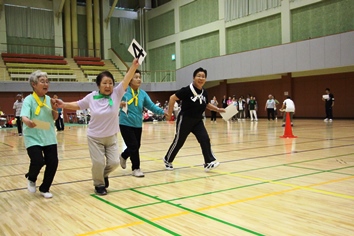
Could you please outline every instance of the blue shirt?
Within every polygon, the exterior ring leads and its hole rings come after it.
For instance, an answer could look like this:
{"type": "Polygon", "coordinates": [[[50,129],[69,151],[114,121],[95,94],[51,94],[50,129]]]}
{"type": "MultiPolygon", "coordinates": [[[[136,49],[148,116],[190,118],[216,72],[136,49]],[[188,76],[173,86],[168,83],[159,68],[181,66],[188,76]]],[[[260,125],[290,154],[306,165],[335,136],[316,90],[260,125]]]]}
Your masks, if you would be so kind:
{"type": "MultiPolygon", "coordinates": [[[[28,127],[24,122],[23,125],[23,130],[25,147],[27,148],[33,146],[38,145],[43,147],[44,146],[52,145],[57,143],[56,135],[54,127],[54,121],[53,117],[52,112],[51,100],[49,96],[45,95],[46,99],[46,106],[42,106],[38,115],[35,115],[35,111],[38,105],[34,98],[32,94],[30,94],[24,99],[21,111],[21,117],[24,116],[28,117],[31,120],[36,119],[44,122],[48,122],[50,126],[50,130],[45,130],[37,128],[32,128],[28,127]]],[[[42,102],[44,101],[44,97],[39,97],[42,102]]]]}
{"type": "MultiPolygon", "coordinates": [[[[138,128],[141,128],[143,123],[142,119],[142,115],[143,109],[144,107],[156,114],[164,115],[164,110],[160,108],[152,102],[150,98],[147,93],[143,90],[139,89],[138,101],[138,105],[136,107],[135,104],[135,100],[129,105],[128,106],[128,101],[133,97],[130,86],[128,86],[127,90],[122,99],[122,101],[125,101],[128,108],[127,115],[121,108],[120,111],[119,124],[122,125],[138,128]]],[[[138,91],[134,91],[135,95],[138,91]]]]}

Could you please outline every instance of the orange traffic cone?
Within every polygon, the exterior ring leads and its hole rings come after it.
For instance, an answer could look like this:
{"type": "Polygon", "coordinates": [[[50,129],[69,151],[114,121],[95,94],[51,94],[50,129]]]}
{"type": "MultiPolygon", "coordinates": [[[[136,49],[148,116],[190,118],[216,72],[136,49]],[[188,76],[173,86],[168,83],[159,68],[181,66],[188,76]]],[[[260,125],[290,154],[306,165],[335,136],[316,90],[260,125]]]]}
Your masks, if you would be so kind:
{"type": "Polygon", "coordinates": [[[284,135],[282,136],[279,137],[281,138],[297,138],[297,136],[294,136],[292,132],[292,130],[290,118],[290,115],[287,111],[286,116],[286,122],[285,126],[284,135]]]}

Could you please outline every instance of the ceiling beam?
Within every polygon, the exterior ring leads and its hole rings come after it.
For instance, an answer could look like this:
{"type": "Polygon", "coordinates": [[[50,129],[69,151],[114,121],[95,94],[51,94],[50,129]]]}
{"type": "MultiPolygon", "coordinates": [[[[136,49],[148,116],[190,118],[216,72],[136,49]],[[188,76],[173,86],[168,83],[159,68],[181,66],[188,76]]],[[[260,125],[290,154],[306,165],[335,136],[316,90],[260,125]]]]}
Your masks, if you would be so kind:
{"type": "Polygon", "coordinates": [[[118,1],[119,0],[114,0],[114,3],[113,3],[109,12],[105,20],[106,24],[107,28],[108,26],[108,24],[113,13],[116,5],[117,5],[118,1]]]}
{"type": "Polygon", "coordinates": [[[66,0],[62,0],[59,7],[58,12],[56,14],[57,17],[59,18],[62,12],[65,1],[66,0]]]}

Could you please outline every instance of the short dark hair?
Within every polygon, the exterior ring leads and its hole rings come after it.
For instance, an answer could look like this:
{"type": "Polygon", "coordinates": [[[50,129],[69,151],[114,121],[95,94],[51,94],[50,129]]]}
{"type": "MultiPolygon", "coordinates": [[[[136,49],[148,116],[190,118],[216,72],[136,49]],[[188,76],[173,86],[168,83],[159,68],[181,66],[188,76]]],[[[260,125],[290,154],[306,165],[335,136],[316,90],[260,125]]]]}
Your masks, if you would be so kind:
{"type": "Polygon", "coordinates": [[[141,71],[137,69],[136,69],[135,73],[139,73],[141,76],[141,71]]]}
{"type": "Polygon", "coordinates": [[[113,85],[115,84],[114,78],[112,74],[108,71],[105,71],[101,72],[101,73],[97,75],[96,80],[97,87],[98,85],[99,87],[102,80],[103,77],[107,77],[112,79],[113,85]]]}
{"type": "Polygon", "coordinates": [[[330,91],[330,89],[328,88],[324,89],[330,91]]]}
{"type": "Polygon", "coordinates": [[[207,77],[207,70],[200,67],[201,68],[196,69],[193,74],[193,78],[197,76],[196,75],[200,72],[204,72],[205,73],[205,77],[207,77]]]}

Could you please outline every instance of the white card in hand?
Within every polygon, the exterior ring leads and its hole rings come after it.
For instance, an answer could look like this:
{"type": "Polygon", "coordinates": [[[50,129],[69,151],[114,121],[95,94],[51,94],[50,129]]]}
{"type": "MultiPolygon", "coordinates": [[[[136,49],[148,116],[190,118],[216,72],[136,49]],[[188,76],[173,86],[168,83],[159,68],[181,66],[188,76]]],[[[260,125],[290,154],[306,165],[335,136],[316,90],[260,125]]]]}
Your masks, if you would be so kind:
{"type": "Polygon", "coordinates": [[[31,120],[37,125],[33,128],[48,130],[50,129],[50,123],[48,122],[43,121],[36,119],[31,120]]]}
{"type": "Polygon", "coordinates": [[[140,65],[141,65],[147,54],[145,51],[134,38],[132,41],[132,42],[129,47],[128,50],[133,56],[134,58],[138,58],[138,61],[140,65]]]}
{"type": "Polygon", "coordinates": [[[233,104],[230,104],[229,106],[225,108],[225,112],[223,113],[219,113],[225,121],[227,121],[232,118],[232,117],[238,113],[237,107],[233,104]]]}

